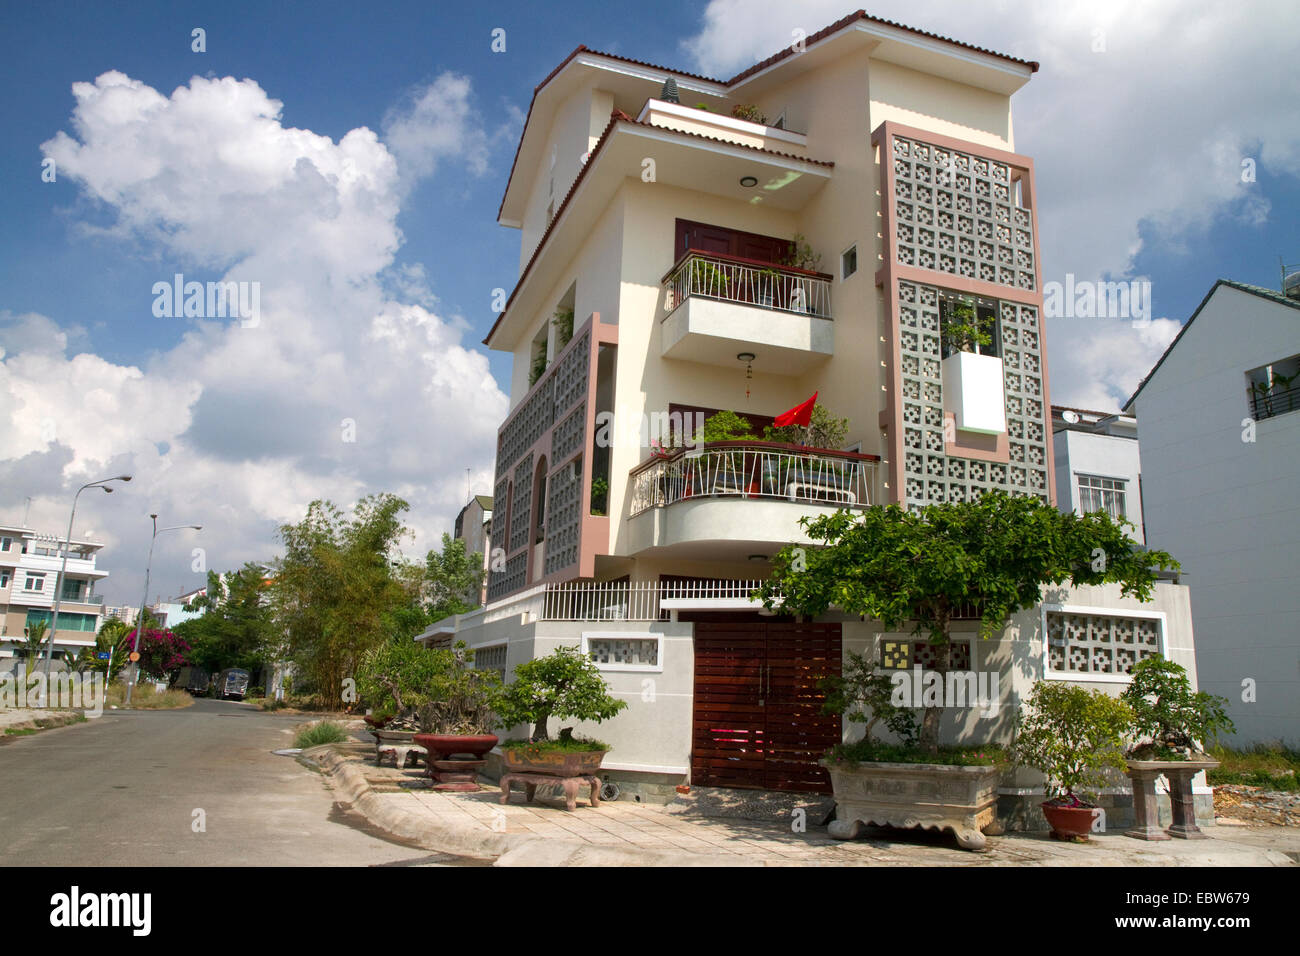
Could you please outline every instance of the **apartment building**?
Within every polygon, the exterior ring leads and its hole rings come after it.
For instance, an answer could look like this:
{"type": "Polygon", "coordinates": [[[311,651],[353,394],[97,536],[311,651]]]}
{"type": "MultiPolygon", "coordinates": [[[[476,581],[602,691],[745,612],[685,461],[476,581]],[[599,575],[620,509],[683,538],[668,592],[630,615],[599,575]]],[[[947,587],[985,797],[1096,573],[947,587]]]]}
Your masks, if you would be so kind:
{"type": "MultiPolygon", "coordinates": [[[[12,658],[24,651],[24,631],[31,624],[51,622],[65,543],[61,536],[40,534],[30,528],[8,525],[0,527],[0,657],[12,658]]],[[[84,647],[92,647],[104,612],[104,598],[95,593],[97,583],[108,576],[108,572],[96,567],[96,559],[101,543],[73,539],[68,546],[67,569],[62,580],[58,626],[52,651],[52,658],[76,657],[84,647]]]]}
{"type": "Polygon", "coordinates": [[[472,606],[485,604],[487,597],[486,574],[489,568],[491,550],[490,537],[493,498],[488,495],[474,495],[458,514],[455,520],[453,530],[453,539],[462,540],[467,554],[479,554],[482,558],[482,566],[485,573],[484,582],[481,588],[473,594],[466,595],[466,602],[472,606]]]}
{"type": "Polygon", "coordinates": [[[1202,689],[1228,698],[1238,744],[1300,740],[1300,574],[1296,560],[1300,521],[1295,492],[1300,475],[1300,267],[1284,273],[1283,292],[1223,279],[1216,282],[1124,408],[1142,421],[1145,521],[1149,541],[1179,557],[1190,585],[1197,632],[1197,656],[1202,689]]]}
{"type": "MultiPolygon", "coordinates": [[[[670,798],[678,784],[825,791],[820,753],[854,729],[822,715],[818,679],[838,671],[847,652],[864,652],[887,668],[926,664],[931,649],[910,634],[884,634],[877,623],[833,614],[812,622],[767,615],[748,597],[780,547],[807,541],[798,520],[840,509],[972,500],[992,488],[1057,500],[1046,360],[1033,161],[1015,151],[1010,97],[1030,80],[1038,65],[858,13],[725,81],[578,48],[536,88],[498,217],[521,234],[520,277],[485,344],[514,355],[510,411],[499,432],[487,606],[434,625],[421,641],[466,640],[482,665],[508,670],[563,643],[586,649],[630,707],[608,724],[577,728],[613,744],[603,770],[646,798],[670,798]],[[760,428],[813,395],[850,429],[840,447],[819,449],[755,440],[683,447],[700,419],[731,410],[760,428]],[[956,347],[949,327],[979,323],[988,342],[956,347]]],[[[1115,689],[1136,659],[1161,652],[1194,669],[1186,588],[1162,581],[1151,605],[1120,598],[1116,587],[1071,591],[1017,617],[997,640],[976,640],[976,620],[959,624],[957,666],[996,672],[1010,693],[996,714],[952,709],[942,732],[947,739],[1005,740],[1018,696],[1042,675],[1115,689]]]]}
{"type": "Polygon", "coordinates": [[[1139,544],[1145,544],[1142,507],[1141,466],[1137,420],[1134,416],[1053,405],[1051,427],[1053,437],[1055,479],[1060,509],[1081,514],[1105,510],[1113,519],[1126,521],[1133,525],[1129,533],[1139,544]]]}

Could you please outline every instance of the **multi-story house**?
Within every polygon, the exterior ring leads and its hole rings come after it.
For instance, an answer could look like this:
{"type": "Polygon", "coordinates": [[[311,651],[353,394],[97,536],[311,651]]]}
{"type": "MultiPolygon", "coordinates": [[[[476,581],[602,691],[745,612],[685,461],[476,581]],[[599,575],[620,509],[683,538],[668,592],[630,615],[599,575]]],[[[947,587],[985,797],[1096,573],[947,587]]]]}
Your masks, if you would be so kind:
{"type": "MultiPolygon", "coordinates": [[[[58,579],[63,563],[64,539],[17,526],[0,526],[0,657],[14,657],[23,652],[25,628],[41,622],[51,623],[58,579]]],[[[75,658],[84,647],[92,647],[104,612],[104,598],[95,593],[97,583],[108,576],[108,572],[96,567],[96,559],[101,543],[73,539],[68,547],[67,566],[60,591],[58,628],[51,653],[53,659],[75,658]]]]}
{"type": "MultiPolygon", "coordinates": [[[[521,233],[520,278],[485,342],[514,356],[510,412],[499,432],[487,606],[430,627],[422,641],[465,640],[480,663],[503,671],[565,643],[588,651],[629,708],[608,724],[578,728],[614,745],[603,766],[629,792],[653,799],[682,784],[826,790],[817,758],[850,730],[822,713],[818,679],[838,671],[847,652],[863,652],[886,668],[927,663],[929,644],[841,614],[803,622],[764,614],[749,597],[777,549],[807,540],[798,520],[840,509],[972,500],[992,488],[1056,499],[1032,159],[1014,152],[1010,96],[1030,80],[1038,65],[855,13],[730,79],[715,80],[578,47],[536,88],[498,218],[521,233]],[[850,426],[841,448],[813,449],[758,440],[680,448],[702,417],[733,410],[758,428],[813,395],[850,426]],[[988,343],[960,350],[942,332],[949,323],[986,326],[988,343]]],[[[974,619],[958,625],[956,666],[997,673],[1004,691],[994,712],[953,709],[942,732],[950,739],[1006,739],[1018,696],[1043,675],[1115,689],[1135,660],[1162,652],[1194,668],[1186,588],[1162,581],[1152,605],[1118,597],[1118,588],[1080,589],[1018,616],[997,640],[978,641],[974,619]]]]}
{"type": "Polygon", "coordinates": [[[467,603],[472,606],[485,604],[487,594],[486,574],[489,568],[491,550],[490,541],[490,525],[492,513],[493,499],[488,495],[474,495],[458,514],[454,522],[453,539],[462,540],[467,554],[479,554],[482,558],[482,566],[485,574],[483,586],[474,593],[465,596],[467,603]]]}
{"type": "Polygon", "coordinates": [[[1137,420],[1134,416],[1053,405],[1051,409],[1055,476],[1058,505],[1062,510],[1080,514],[1105,510],[1113,519],[1126,521],[1133,525],[1129,535],[1140,544],[1145,544],[1143,525],[1141,471],[1137,420]]]}
{"type": "Polygon", "coordinates": [[[1239,743],[1300,741],[1300,572],[1296,559],[1300,520],[1295,491],[1300,477],[1300,267],[1284,276],[1283,293],[1220,278],[1124,407],[1142,422],[1145,520],[1149,540],[1179,557],[1191,588],[1202,688],[1227,698],[1239,743]]]}

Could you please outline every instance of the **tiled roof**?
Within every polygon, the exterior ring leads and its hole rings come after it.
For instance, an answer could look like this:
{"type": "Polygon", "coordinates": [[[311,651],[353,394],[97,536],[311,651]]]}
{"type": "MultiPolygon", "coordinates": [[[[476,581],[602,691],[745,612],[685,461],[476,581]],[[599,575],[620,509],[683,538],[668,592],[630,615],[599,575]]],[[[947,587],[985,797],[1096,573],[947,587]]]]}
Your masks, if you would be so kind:
{"type": "Polygon", "coordinates": [[[1300,300],[1289,298],[1281,292],[1249,284],[1221,278],[1212,287],[1149,372],[1142,380],[1136,390],[1122,406],[1126,411],[1155,374],[1220,286],[1226,286],[1241,292],[1270,300],[1276,303],[1300,310],[1300,300]]]}

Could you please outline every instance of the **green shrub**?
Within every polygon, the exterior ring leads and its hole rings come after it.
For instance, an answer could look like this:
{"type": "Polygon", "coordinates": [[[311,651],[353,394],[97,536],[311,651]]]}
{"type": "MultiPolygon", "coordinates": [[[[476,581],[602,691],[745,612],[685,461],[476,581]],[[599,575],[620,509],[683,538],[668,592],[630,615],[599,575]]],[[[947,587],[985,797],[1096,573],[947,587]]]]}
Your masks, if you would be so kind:
{"type": "Polygon", "coordinates": [[[1013,753],[1015,763],[1039,769],[1045,776],[1045,795],[1048,799],[1065,798],[1071,805],[1079,802],[1077,792],[1095,799],[1096,792],[1107,783],[1107,771],[1121,772],[1125,766],[1123,752],[1125,735],[1132,725],[1133,713],[1126,703],[1099,690],[1088,691],[1076,685],[1058,681],[1038,681],[1019,716],[1013,753]]]}
{"type": "Polygon", "coordinates": [[[333,721],[322,721],[300,731],[296,737],[294,747],[301,749],[305,749],[321,745],[342,742],[348,739],[348,734],[343,726],[333,721]]]}
{"type": "Polygon", "coordinates": [[[1221,732],[1231,732],[1235,727],[1224,711],[1228,700],[1203,692],[1192,692],[1185,668],[1163,657],[1149,657],[1137,663],[1131,671],[1131,682],[1121,697],[1132,709],[1134,716],[1134,730],[1140,739],[1130,752],[1132,756],[1148,759],[1188,759],[1199,745],[1212,743],[1221,732]]]}

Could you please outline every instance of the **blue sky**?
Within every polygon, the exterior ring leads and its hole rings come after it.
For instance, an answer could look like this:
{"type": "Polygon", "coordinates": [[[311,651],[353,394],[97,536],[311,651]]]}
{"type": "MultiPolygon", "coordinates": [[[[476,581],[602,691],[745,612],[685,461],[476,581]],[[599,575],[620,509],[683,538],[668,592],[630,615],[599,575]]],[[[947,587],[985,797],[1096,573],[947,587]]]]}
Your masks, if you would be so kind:
{"type": "MultiPolygon", "coordinates": [[[[71,492],[81,483],[125,468],[139,474],[124,498],[95,502],[77,531],[91,530],[114,551],[107,593],[125,601],[140,585],[131,555],[144,555],[150,510],[169,523],[204,523],[205,562],[219,570],[275,552],[275,530],[317,496],[348,503],[364,493],[390,489],[412,501],[413,554],[434,544],[463,501],[467,466],[477,491],[487,491],[509,360],[478,344],[491,323],[490,290],[515,282],[519,234],[494,222],[533,87],[577,45],[725,78],[787,44],[792,26],[811,33],[852,10],[826,1],[715,0],[703,6],[666,0],[655,4],[177,3],[7,5],[0,17],[5,143],[0,162],[0,433],[0,519],[17,520],[31,495],[31,525],[62,528],[71,492]],[[152,284],[178,271],[201,282],[255,267],[285,279],[265,328],[248,332],[152,315],[152,284]],[[139,136],[114,125],[124,102],[171,116],[139,136]],[[64,163],[54,184],[41,181],[41,159],[60,135],[64,163]],[[333,187],[310,170],[319,155],[321,170],[361,169],[360,182],[333,187]],[[341,444],[336,430],[342,415],[357,421],[357,441],[341,444]],[[284,155],[299,158],[294,175],[267,174],[284,155]],[[206,53],[191,51],[192,28],[206,30],[206,53]],[[506,53],[491,52],[492,29],[506,30],[506,53]],[[203,143],[203,128],[228,131],[203,143]]],[[[1149,279],[1156,323],[1144,332],[1116,320],[1048,323],[1054,401],[1109,409],[1128,394],[1218,276],[1277,287],[1279,254],[1300,263],[1300,72],[1293,68],[1297,15],[1286,2],[958,2],[887,0],[870,8],[876,15],[1043,63],[1043,69],[1013,101],[1018,151],[1036,158],[1044,279],[1149,279]],[[1255,161],[1255,181],[1241,181],[1242,160],[1255,161]]],[[[165,595],[193,587],[191,541],[159,543],[172,568],[155,590],[165,595]]]]}

